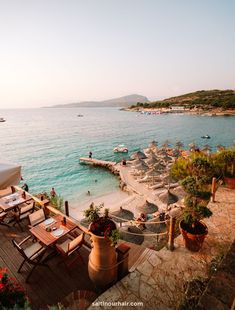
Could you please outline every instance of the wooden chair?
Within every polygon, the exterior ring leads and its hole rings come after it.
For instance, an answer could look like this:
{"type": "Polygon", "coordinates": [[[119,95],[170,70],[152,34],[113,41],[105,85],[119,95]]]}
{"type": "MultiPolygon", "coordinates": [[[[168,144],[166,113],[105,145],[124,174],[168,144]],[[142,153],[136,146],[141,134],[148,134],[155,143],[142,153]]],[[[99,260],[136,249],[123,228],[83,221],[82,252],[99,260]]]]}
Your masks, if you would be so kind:
{"type": "Polygon", "coordinates": [[[43,209],[40,209],[28,215],[29,219],[29,224],[30,228],[31,228],[42,222],[46,219],[45,214],[43,209]]]}
{"type": "Polygon", "coordinates": [[[10,186],[4,189],[1,189],[0,192],[0,198],[11,194],[15,192],[15,188],[12,186],[10,186]]]}
{"type": "Polygon", "coordinates": [[[47,249],[47,248],[43,246],[38,242],[33,242],[28,246],[24,248],[23,245],[27,242],[33,237],[29,236],[24,239],[24,240],[19,243],[17,243],[13,238],[12,242],[14,246],[19,252],[23,258],[24,259],[19,268],[18,270],[19,274],[23,266],[26,262],[30,265],[34,265],[26,278],[27,283],[34,270],[37,266],[43,266],[50,267],[44,263],[43,263],[42,259],[47,249]]]}
{"type": "Polygon", "coordinates": [[[33,213],[35,209],[35,201],[32,200],[32,201],[22,204],[21,205],[17,207],[17,211],[14,214],[15,220],[15,224],[18,224],[21,230],[23,231],[22,226],[21,227],[20,222],[26,218],[28,218],[29,214],[33,213]]]}
{"type": "Polygon", "coordinates": [[[0,209],[0,225],[6,226],[9,227],[9,225],[8,224],[4,222],[5,217],[6,219],[7,213],[0,209]]]}
{"type": "Polygon", "coordinates": [[[62,241],[61,243],[57,243],[56,246],[57,251],[62,255],[63,261],[66,267],[70,267],[77,259],[80,259],[84,264],[82,257],[78,251],[82,246],[84,241],[84,233],[81,234],[75,238],[73,238],[70,236],[68,236],[66,240],[62,241]],[[76,252],[77,255],[73,258],[75,259],[69,261],[70,256],[76,252]]]}

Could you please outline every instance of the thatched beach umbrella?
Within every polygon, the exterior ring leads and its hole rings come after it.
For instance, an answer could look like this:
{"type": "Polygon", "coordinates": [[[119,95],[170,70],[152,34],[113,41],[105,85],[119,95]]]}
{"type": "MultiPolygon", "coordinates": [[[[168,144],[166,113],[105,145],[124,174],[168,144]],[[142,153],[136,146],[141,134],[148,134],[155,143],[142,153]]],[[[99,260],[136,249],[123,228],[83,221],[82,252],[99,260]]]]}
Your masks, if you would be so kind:
{"type": "Polygon", "coordinates": [[[134,167],[139,164],[144,160],[138,158],[136,159],[131,162],[132,166],[133,167],[134,167]]]}
{"type": "Polygon", "coordinates": [[[160,162],[160,160],[155,154],[151,152],[145,161],[149,166],[153,165],[160,162]]]}
{"type": "Polygon", "coordinates": [[[154,140],[149,144],[149,148],[157,148],[158,144],[158,142],[154,140]]]}
{"type": "Polygon", "coordinates": [[[166,169],[166,165],[162,162],[159,161],[159,162],[154,165],[153,168],[155,171],[161,171],[161,172],[165,170],[166,169]]]}
{"type": "Polygon", "coordinates": [[[135,165],[135,167],[134,168],[139,171],[147,171],[149,169],[146,163],[142,160],[139,164],[135,165]]]}
{"type": "Polygon", "coordinates": [[[146,159],[147,158],[145,154],[142,152],[140,151],[138,151],[136,152],[131,155],[131,159],[146,159]]]}
{"type": "Polygon", "coordinates": [[[153,168],[148,171],[146,173],[147,176],[152,176],[152,177],[161,175],[162,173],[162,172],[156,169],[153,168]]]}
{"type": "Polygon", "coordinates": [[[141,236],[142,232],[138,227],[134,226],[125,226],[120,229],[119,230],[121,239],[122,239],[128,242],[134,243],[140,245],[142,244],[144,240],[144,236],[141,236]],[[139,235],[134,235],[137,234],[139,235]]]}
{"type": "Polygon", "coordinates": [[[172,161],[172,157],[171,157],[167,154],[163,155],[161,157],[164,162],[168,162],[172,161]]]}
{"type": "Polygon", "coordinates": [[[145,224],[147,229],[152,232],[157,233],[161,233],[166,231],[166,224],[164,223],[157,223],[160,222],[160,218],[158,217],[154,217],[156,218],[151,219],[147,222],[152,223],[156,222],[156,224],[147,224],[147,223],[145,224]]]}
{"type": "Polygon", "coordinates": [[[159,199],[166,205],[168,206],[169,205],[174,203],[178,201],[178,197],[169,190],[166,190],[166,191],[159,195],[159,199]]]}
{"type": "Polygon", "coordinates": [[[153,204],[155,203],[150,203],[150,202],[146,200],[145,204],[142,206],[137,207],[137,209],[140,213],[151,214],[157,211],[158,211],[158,209],[157,205],[153,204]]]}
{"type": "Polygon", "coordinates": [[[119,219],[118,219],[114,217],[113,219],[114,221],[119,223],[123,221],[121,219],[127,220],[133,220],[134,218],[134,214],[130,211],[126,209],[124,209],[121,207],[120,206],[119,210],[115,211],[111,213],[111,216],[115,216],[119,218],[121,218],[119,219]]]}
{"type": "Polygon", "coordinates": [[[179,186],[175,188],[172,190],[172,193],[178,197],[180,199],[184,199],[182,198],[186,197],[187,193],[185,191],[182,187],[183,186],[179,186]]]}

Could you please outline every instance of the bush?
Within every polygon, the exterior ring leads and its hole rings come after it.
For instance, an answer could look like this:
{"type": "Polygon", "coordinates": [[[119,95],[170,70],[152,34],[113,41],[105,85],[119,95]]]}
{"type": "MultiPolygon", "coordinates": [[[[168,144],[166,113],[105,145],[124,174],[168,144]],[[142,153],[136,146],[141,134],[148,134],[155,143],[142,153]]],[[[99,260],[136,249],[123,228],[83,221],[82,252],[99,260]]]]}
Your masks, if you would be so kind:
{"type": "Polygon", "coordinates": [[[50,197],[50,202],[53,207],[61,211],[63,207],[64,201],[64,199],[59,195],[55,195],[54,197],[50,197]]]}

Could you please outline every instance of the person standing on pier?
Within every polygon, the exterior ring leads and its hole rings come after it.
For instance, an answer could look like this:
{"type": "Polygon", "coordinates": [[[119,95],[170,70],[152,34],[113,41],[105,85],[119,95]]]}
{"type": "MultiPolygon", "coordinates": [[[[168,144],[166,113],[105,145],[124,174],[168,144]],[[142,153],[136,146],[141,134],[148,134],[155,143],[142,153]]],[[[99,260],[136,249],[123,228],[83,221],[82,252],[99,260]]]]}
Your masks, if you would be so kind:
{"type": "Polygon", "coordinates": [[[89,154],[89,158],[92,159],[92,152],[90,150],[89,154]]]}

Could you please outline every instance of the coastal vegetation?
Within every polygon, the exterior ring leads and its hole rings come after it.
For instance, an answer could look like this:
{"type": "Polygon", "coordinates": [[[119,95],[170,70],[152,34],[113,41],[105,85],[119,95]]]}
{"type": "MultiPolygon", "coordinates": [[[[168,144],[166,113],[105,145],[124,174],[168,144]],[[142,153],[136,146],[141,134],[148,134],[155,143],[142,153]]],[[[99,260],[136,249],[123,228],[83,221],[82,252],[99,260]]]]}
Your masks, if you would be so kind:
{"type": "Polygon", "coordinates": [[[176,106],[183,106],[184,108],[191,109],[196,108],[200,109],[207,110],[218,108],[227,109],[235,109],[235,90],[202,90],[178,96],[165,99],[160,101],[146,102],[145,103],[139,102],[135,105],[131,105],[130,109],[143,108],[168,108],[176,106]]]}
{"type": "Polygon", "coordinates": [[[200,220],[210,217],[212,214],[211,210],[207,207],[210,197],[210,185],[213,177],[219,173],[220,173],[213,157],[206,156],[204,153],[198,152],[193,152],[188,158],[179,158],[174,164],[171,172],[172,176],[179,180],[187,195],[184,199],[183,219],[180,223],[180,229],[185,242],[185,246],[192,251],[199,251],[205,238],[208,232],[206,225],[200,220]]]}

